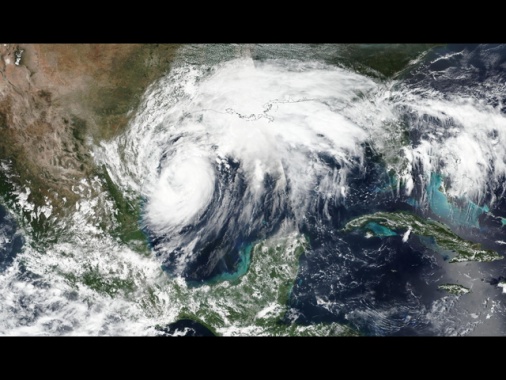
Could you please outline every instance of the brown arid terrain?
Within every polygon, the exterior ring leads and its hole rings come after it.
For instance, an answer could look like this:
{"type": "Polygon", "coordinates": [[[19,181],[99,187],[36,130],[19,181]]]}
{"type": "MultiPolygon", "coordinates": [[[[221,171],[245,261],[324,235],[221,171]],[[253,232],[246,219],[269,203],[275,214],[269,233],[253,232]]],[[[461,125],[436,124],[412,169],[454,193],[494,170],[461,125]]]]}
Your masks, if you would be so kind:
{"type": "MultiPolygon", "coordinates": [[[[93,145],[113,138],[124,130],[148,86],[169,71],[180,46],[168,44],[26,44],[0,43],[0,200],[9,201],[14,208],[20,191],[28,194],[26,201],[36,209],[50,204],[52,218],[56,220],[74,210],[80,196],[73,190],[84,180],[99,177],[102,188],[115,203],[115,219],[122,232],[117,234],[124,240],[140,239],[138,220],[139,210],[127,201],[111,180],[105,168],[97,167],[91,155],[93,145]]],[[[403,46],[403,53],[380,46],[343,45],[340,53],[342,64],[379,78],[390,77],[407,65],[409,61],[428,48],[424,45],[403,46]]],[[[45,229],[45,217],[39,212],[35,218],[30,205],[27,213],[18,208],[19,213],[36,230],[45,229]]],[[[235,45],[237,56],[253,54],[249,45],[235,45]]],[[[204,50],[194,52],[204,63],[207,59],[204,50]]],[[[103,229],[109,229],[104,222],[103,229]]]]}
{"type": "MultiPolygon", "coordinates": [[[[96,170],[90,155],[91,144],[112,138],[125,128],[132,113],[148,85],[167,72],[177,49],[176,45],[136,44],[23,44],[1,43],[0,49],[0,161],[10,165],[15,176],[11,177],[11,182],[22,188],[29,187],[31,191],[28,201],[38,206],[50,202],[53,206],[53,213],[60,215],[78,199],[71,188],[96,170]]],[[[1,192],[6,193],[5,187],[1,192]]]]}

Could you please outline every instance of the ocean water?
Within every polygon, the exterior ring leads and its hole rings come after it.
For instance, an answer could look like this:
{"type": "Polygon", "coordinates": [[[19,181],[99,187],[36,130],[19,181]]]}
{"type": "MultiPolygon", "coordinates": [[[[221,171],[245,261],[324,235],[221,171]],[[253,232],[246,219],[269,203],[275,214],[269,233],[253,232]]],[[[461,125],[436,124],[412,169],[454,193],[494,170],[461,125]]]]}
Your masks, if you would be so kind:
{"type": "MultiPolygon", "coordinates": [[[[504,237],[506,157],[506,122],[504,100],[506,45],[451,45],[434,47],[411,57],[396,74],[388,78],[363,62],[378,53],[379,46],[309,45],[216,45],[184,45],[167,75],[149,87],[123,135],[93,147],[96,164],[104,166],[122,195],[140,210],[139,227],[149,245],[149,253],[140,253],[99,226],[114,219],[114,204],[97,177],[84,180],[75,192],[81,197],[74,213],[54,225],[65,231],[57,242],[36,242],[27,231],[19,231],[20,240],[12,240],[16,229],[6,213],[0,215],[0,239],[19,242],[0,245],[0,320],[1,335],[326,335],[337,335],[350,330],[363,335],[504,335],[504,261],[450,263],[450,254],[425,236],[418,236],[406,227],[392,228],[376,222],[351,232],[342,230],[348,221],[374,213],[402,211],[444,224],[458,236],[504,256],[506,241],[504,237]],[[471,292],[455,295],[443,289],[446,284],[462,285],[471,292]]],[[[402,52],[403,46],[382,47],[402,52]]],[[[18,204],[27,199],[19,191],[18,204]]]]}

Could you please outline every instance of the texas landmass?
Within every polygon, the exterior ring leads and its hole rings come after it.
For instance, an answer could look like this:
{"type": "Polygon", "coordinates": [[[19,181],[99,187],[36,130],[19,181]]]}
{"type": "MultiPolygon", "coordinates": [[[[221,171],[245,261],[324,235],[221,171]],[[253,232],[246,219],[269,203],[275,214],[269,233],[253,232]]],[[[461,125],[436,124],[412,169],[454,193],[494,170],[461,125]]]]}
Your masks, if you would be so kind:
{"type": "MultiPolygon", "coordinates": [[[[72,214],[79,205],[80,195],[75,189],[98,178],[99,189],[113,202],[116,212],[110,215],[111,223],[104,221],[98,226],[142,254],[149,254],[149,249],[139,225],[140,203],[124,195],[113,181],[106,168],[96,165],[92,155],[92,147],[120,135],[127,127],[148,86],[169,72],[181,46],[173,44],[21,44],[9,43],[0,46],[0,198],[7,207],[15,211],[22,227],[38,241],[50,243],[59,240],[59,232],[54,227],[58,221],[72,214]],[[31,206],[24,208],[22,202],[31,206]]],[[[275,335],[310,335],[316,333],[355,335],[352,331],[339,325],[299,326],[280,323],[285,314],[289,293],[297,272],[298,259],[306,244],[300,241],[290,247],[291,259],[282,256],[281,250],[259,244],[253,248],[253,262],[244,276],[235,283],[227,281],[212,285],[212,292],[207,288],[191,289],[182,284],[179,290],[182,302],[196,295],[211,302],[231,302],[229,319],[243,328],[251,325],[263,332],[275,335]],[[259,285],[268,296],[258,301],[245,304],[239,302],[241,294],[251,294],[259,285]],[[271,290],[272,279],[271,266],[275,277],[279,279],[279,285],[271,290]]],[[[425,45],[407,47],[399,45],[386,49],[384,54],[377,55],[377,47],[343,46],[345,59],[340,62],[345,67],[348,59],[361,67],[350,67],[380,80],[391,78],[427,49],[425,45]]],[[[107,281],[90,269],[80,278],[70,278],[78,287],[81,283],[100,292],[111,292],[123,287],[127,293],[133,292],[131,282],[107,281]]],[[[181,318],[189,318],[209,326],[217,334],[226,330],[228,322],[210,308],[204,314],[187,306],[181,306],[181,318]]],[[[145,308],[149,309],[150,300],[147,296],[145,308]]]]}
{"type": "MultiPolygon", "coordinates": [[[[73,210],[80,196],[73,190],[84,180],[97,176],[102,180],[104,189],[110,193],[118,209],[126,212],[119,214],[121,229],[127,231],[138,230],[135,207],[130,207],[120,195],[114,193],[114,185],[109,179],[106,171],[95,164],[91,155],[92,145],[113,138],[123,131],[147,87],[170,70],[170,66],[179,46],[171,44],[0,44],[0,164],[0,194],[8,206],[17,210],[22,217],[20,221],[37,237],[54,236],[47,213],[33,213],[31,208],[24,210],[19,208],[20,192],[26,195],[24,201],[38,209],[50,207],[50,214],[55,218],[63,217],[73,210]]],[[[120,232],[123,241],[129,240],[129,233],[120,232]]]]}
{"type": "MultiPolygon", "coordinates": [[[[54,220],[65,216],[74,209],[80,197],[74,190],[84,180],[99,178],[104,192],[109,193],[118,211],[115,215],[117,228],[113,231],[124,243],[136,242],[135,246],[140,250],[142,237],[138,227],[139,211],[138,206],[124,197],[111,180],[105,168],[97,166],[91,154],[92,146],[120,135],[126,128],[148,86],[169,72],[181,46],[176,44],[28,44],[2,43],[0,49],[0,196],[9,207],[17,210],[23,224],[37,237],[57,239],[48,210],[54,220]],[[19,207],[19,198],[34,206],[25,210],[19,207]]],[[[340,48],[340,57],[336,57],[336,64],[363,72],[380,80],[386,80],[398,74],[414,60],[429,49],[431,45],[412,44],[376,45],[344,44],[340,48]]],[[[236,44],[235,49],[239,51],[246,45],[236,44]]],[[[105,230],[109,230],[107,223],[101,226],[105,230]]]]}

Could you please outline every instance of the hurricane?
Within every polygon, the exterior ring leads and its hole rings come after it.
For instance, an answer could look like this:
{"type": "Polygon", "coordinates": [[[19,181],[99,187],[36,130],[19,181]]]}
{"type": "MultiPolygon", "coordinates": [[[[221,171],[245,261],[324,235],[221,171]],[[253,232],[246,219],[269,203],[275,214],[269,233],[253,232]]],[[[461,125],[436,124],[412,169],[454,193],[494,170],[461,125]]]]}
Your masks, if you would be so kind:
{"type": "MultiPolygon", "coordinates": [[[[107,141],[89,144],[93,161],[107,176],[89,176],[74,189],[80,200],[66,217],[51,219],[51,204],[37,210],[26,199],[31,189],[14,188],[14,206],[6,203],[0,214],[0,332],[4,335],[383,335],[502,335],[505,331],[504,285],[506,144],[505,71],[506,45],[443,45],[424,50],[390,77],[346,59],[342,45],[251,45],[233,48],[225,45],[183,45],[167,73],[148,86],[123,133],[107,141]],[[111,187],[135,210],[141,244],[128,244],[111,234],[120,213],[111,198],[111,187]],[[60,237],[41,242],[15,219],[16,212],[30,210],[37,215],[46,214],[60,237]]],[[[13,175],[7,161],[3,172],[13,175]]]]}

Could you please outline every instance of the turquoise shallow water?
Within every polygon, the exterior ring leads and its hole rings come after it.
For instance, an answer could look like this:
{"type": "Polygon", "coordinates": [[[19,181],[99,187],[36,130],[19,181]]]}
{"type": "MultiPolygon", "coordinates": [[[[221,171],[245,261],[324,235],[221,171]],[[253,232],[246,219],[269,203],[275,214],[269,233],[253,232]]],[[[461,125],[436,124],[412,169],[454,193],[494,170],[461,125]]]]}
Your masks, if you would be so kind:
{"type": "Polygon", "coordinates": [[[391,236],[397,236],[398,234],[392,230],[388,228],[378,224],[374,222],[368,222],[364,229],[368,229],[372,231],[378,236],[384,236],[382,237],[391,236]]]}
{"type": "MultiPolygon", "coordinates": [[[[340,139],[347,137],[344,131],[334,142],[325,141],[325,134],[314,135],[315,149],[304,157],[281,197],[298,207],[308,201],[308,213],[298,227],[308,242],[291,252],[285,243],[271,250],[253,252],[253,244],[271,236],[280,220],[294,218],[293,209],[274,215],[263,211],[272,209],[276,179],[269,177],[263,184],[268,195],[257,213],[244,218],[237,217],[239,211],[254,204],[244,193],[241,175],[235,176],[235,164],[220,157],[221,164],[213,166],[220,175],[220,191],[236,203],[219,205],[228,208],[226,213],[214,204],[204,211],[239,221],[226,231],[229,247],[224,248],[222,234],[209,233],[201,246],[220,253],[209,259],[205,257],[191,270],[218,263],[221,273],[201,270],[195,277],[197,287],[191,289],[160,272],[155,240],[150,240],[152,257],[140,258],[117,241],[88,235],[85,222],[90,215],[85,203],[75,212],[76,236],[32,258],[24,253],[18,257],[36,274],[30,278],[22,271],[17,278],[3,271],[0,301],[1,333],[100,335],[146,335],[148,326],[162,326],[160,331],[168,335],[187,334],[203,335],[209,332],[198,327],[199,320],[215,334],[299,334],[313,331],[319,335],[329,335],[331,323],[342,323],[366,335],[465,335],[479,324],[488,327],[476,333],[504,335],[503,291],[495,285],[504,277],[504,263],[449,263],[456,253],[438,246],[434,237],[419,236],[413,227],[418,219],[398,217],[400,212],[408,211],[429,224],[436,216],[441,225],[473,227],[471,232],[453,228],[463,234],[462,241],[442,232],[446,245],[468,244],[466,237],[500,242],[493,247],[502,250],[506,220],[506,203],[490,204],[494,218],[486,205],[449,197],[441,186],[455,179],[440,176],[448,167],[430,166],[437,174],[430,175],[425,167],[413,166],[414,195],[408,202],[416,211],[404,204],[403,181],[386,170],[395,153],[389,148],[384,152],[366,154],[363,162],[350,155],[353,169],[341,184],[347,186],[345,203],[326,194],[343,194],[331,173],[342,173],[345,167],[332,159],[327,150],[344,153],[340,139]],[[381,225],[381,217],[365,226],[369,234],[344,234],[336,230],[346,221],[376,212],[391,213],[390,228],[381,225]],[[460,284],[473,290],[458,299],[439,287],[447,284],[460,284]],[[326,168],[313,182],[303,176],[312,163],[326,168]],[[35,275],[53,287],[36,289],[35,275]],[[291,192],[299,182],[304,184],[302,193],[291,192]],[[231,170],[222,170],[224,161],[231,165],[231,170]],[[415,180],[429,174],[428,182],[415,180]],[[253,220],[257,232],[251,234],[253,220]],[[117,283],[119,291],[109,291],[117,283]],[[317,192],[327,186],[329,192],[317,192]],[[367,238],[371,233],[381,238],[367,238]],[[122,283],[133,284],[130,290],[122,283]],[[253,294],[262,295],[255,301],[253,294]]],[[[189,62],[204,63],[210,66],[250,52],[257,69],[262,70],[263,61],[284,58],[288,70],[298,70],[297,59],[337,63],[367,72],[360,64],[372,54],[363,54],[360,62],[352,60],[357,48],[315,45],[241,47],[220,45],[204,51],[200,45],[187,48],[189,62]]],[[[402,89],[384,93],[361,93],[341,107],[341,96],[306,116],[319,121],[327,108],[363,125],[378,124],[383,107],[390,109],[397,96],[411,95],[402,89]]],[[[454,87],[450,75],[467,78],[481,67],[490,67],[491,62],[442,74],[442,65],[452,65],[461,56],[460,48],[445,59],[446,50],[426,60],[435,70],[413,70],[411,85],[415,90],[435,87],[446,93],[454,87]],[[416,83],[424,74],[428,83],[416,83]]],[[[415,96],[392,111],[396,122],[397,111],[410,134],[405,146],[415,148],[426,132],[436,129],[446,132],[447,125],[415,108],[427,102],[415,96]]],[[[302,83],[284,98],[266,97],[273,115],[277,105],[294,111],[307,106],[310,112],[317,100],[306,100],[306,84],[315,84],[314,78],[302,83]],[[305,101],[289,105],[277,101],[293,98],[305,101]]],[[[115,157],[133,160],[113,178],[130,183],[130,174],[145,169],[136,164],[140,150],[133,149],[130,157],[121,149],[115,157]]],[[[292,134],[294,147],[287,148],[281,161],[286,169],[297,169],[291,153],[306,143],[305,135],[292,134]]],[[[219,127],[219,113],[206,111],[204,115],[184,116],[188,126],[206,121],[205,127],[219,127]]],[[[190,237],[179,246],[186,249],[193,236],[214,223],[217,219],[197,221],[180,231],[190,237]]],[[[180,144],[188,137],[182,133],[167,141],[165,147],[180,144]]],[[[252,124],[255,117],[236,113],[238,121],[252,124]]],[[[132,143],[146,130],[143,122],[138,134],[132,134],[125,145],[132,143]]],[[[288,126],[297,125],[298,119],[286,112],[288,126]]],[[[153,168],[170,160],[171,155],[161,155],[153,168]]],[[[456,102],[444,101],[448,110],[462,106],[456,102]]],[[[227,74],[224,85],[242,78],[227,74]]],[[[150,151],[158,146],[148,139],[145,148],[150,151]]],[[[169,109],[171,99],[160,99],[160,104],[169,109]]],[[[396,149],[404,139],[392,136],[396,149]]],[[[480,82],[472,78],[467,80],[473,88],[480,82]]],[[[178,128],[185,124],[174,118],[174,125],[178,128]]],[[[337,86],[336,94],[349,99],[337,86]]],[[[326,123],[330,130],[340,124],[326,123]]],[[[419,231],[438,227],[430,224],[419,231]]],[[[200,138],[206,142],[209,130],[200,138]]],[[[246,170],[243,161],[236,166],[246,170]]],[[[146,226],[142,217],[138,225],[146,226]]],[[[277,90],[278,83],[268,87],[277,90]]],[[[254,82],[246,91],[254,90],[254,82]]],[[[260,105],[259,112],[268,112],[260,105]]]]}
{"type": "MultiPolygon", "coordinates": [[[[449,200],[445,193],[441,191],[441,187],[444,181],[444,177],[438,173],[431,173],[430,181],[426,188],[427,200],[430,210],[435,214],[443,219],[444,221],[453,225],[475,228],[480,228],[479,220],[479,216],[490,211],[489,207],[486,205],[481,206],[467,199],[460,199],[458,200],[461,205],[457,205],[449,200]]],[[[406,203],[417,208],[420,206],[418,202],[412,198],[407,198],[406,203]]],[[[503,225],[506,224],[506,220],[502,219],[503,225]]]]}
{"type": "Polygon", "coordinates": [[[248,270],[251,263],[251,256],[254,243],[250,243],[245,245],[240,249],[239,254],[239,258],[234,272],[225,272],[213,277],[210,279],[203,282],[198,282],[190,281],[188,282],[190,286],[199,286],[204,284],[211,285],[219,283],[225,281],[233,282],[237,280],[247,273],[248,270]]]}

